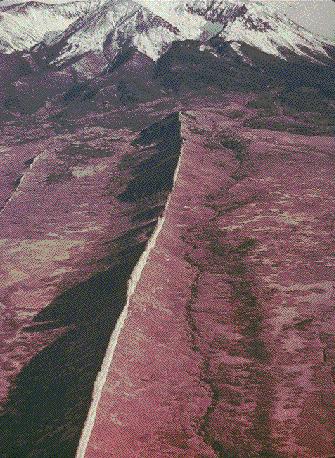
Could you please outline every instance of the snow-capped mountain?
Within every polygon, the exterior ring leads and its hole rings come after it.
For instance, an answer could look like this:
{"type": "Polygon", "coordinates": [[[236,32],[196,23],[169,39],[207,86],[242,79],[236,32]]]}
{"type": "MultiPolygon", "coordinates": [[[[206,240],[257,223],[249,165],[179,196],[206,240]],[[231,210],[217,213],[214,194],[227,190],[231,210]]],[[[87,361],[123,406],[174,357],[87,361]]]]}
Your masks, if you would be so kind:
{"type": "Polygon", "coordinates": [[[300,55],[326,55],[323,42],[264,2],[255,1],[251,2],[224,0],[174,0],[167,2],[157,2],[153,0],[111,0],[105,2],[68,28],[63,37],[64,44],[55,62],[60,63],[93,50],[102,51],[106,41],[111,43],[115,54],[125,46],[133,46],[150,58],[157,60],[166,50],[172,42],[189,39],[205,42],[214,37],[219,37],[229,43],[236,52],[241,53],[240,46],[244,44],[254,47],[265,53],[283,58],[286,51],[300,55]]]}
{"type": "Polygon", "coordinates": [[[324,43],[310,32],[304,29],[295,23],[286,16],[278,13],[278,9],[263,1],[221,0],[171,0],[167,2],[161,2],[156,7],[154,0],[140,0],[144,4],[160,11],[161,15],[173,24],[177,24],[184,35],[197,39],[215,35],[232,44],[236,51],[243,42],[266,53],[282,57],[285,49],[298,54],[304,54],[307,49],[324,54],[324,43]]]}
{"type": "Polygon", "coordinates": [[[133,47],[153,60],[157,60],[164,51],[175,41],[184,39],[178,28],[162,18],[151,10],[131,0],[116,0],[105,3],[82,19],[77,21],[67,29],[60,41],[63,45],[55,62],[60,64],[91,51],[101,51],[108,46],[109,59],[113,59],[126,47],[133,47]]]}
{"type": "Polygon", "coordinates": [[[14,4],[14,5],[0,7],[0,51],[4,53],[11,53],[17,51],[25,51],[44,41],[49,42],[56,36],[64,31],[75,21],[79,18],[84,16],[101,4],[100,0],[80,0],[57,4],[46,4],[41,2],[35,1],[14,4]]]}
{"type": "Polygon", "coordinates": [[[231,48],[242,55],[241,46],[246,44],[267,54],[284,58],[287,52],[308,57],[326,56],[325,43],[320,39],[298,25],[264,1],[220,0],[171,0],[164,2],[153,0],[82,0],[58,4],[47,4],[36,2],[28,2],[0,10],[0,48],[7,53],[15,51],[29,50],[38,43],[57,44],[57,51],[52,62],[59,65],[92,51],[101,53],[108,43],[109,57],[113,58],[126,47],[132,46],[153,60],[157,60],[169,47],[174,41],[195,40],[205,43],[213,37],[218,37],[230,44],[231,48]]]}

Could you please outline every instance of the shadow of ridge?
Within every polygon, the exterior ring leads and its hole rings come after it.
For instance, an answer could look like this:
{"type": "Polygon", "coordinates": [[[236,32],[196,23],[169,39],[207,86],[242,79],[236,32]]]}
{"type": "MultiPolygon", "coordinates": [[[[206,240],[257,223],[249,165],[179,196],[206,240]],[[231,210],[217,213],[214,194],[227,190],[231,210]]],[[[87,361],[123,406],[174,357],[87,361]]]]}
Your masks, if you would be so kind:
{"type": "Polygon", "coordinates": [[[139,149],[137,152],[137,162],[133,164],[131,168],[132,176],[125,190],[118,197],[121,202],[135,202],[140,199],[148,199],[160,193],[170,192],[173,186],[174,175],[180,156],[182,143],[181,130],[181,125],[178,111],[153,124],[149,127],[141,131],[140,135],[132,144],[139,149]],[[152,147],[154,151],[148,154],[152,147]]]}
{"type": "Polygon", "coordinates": [[[4,412],[0,419],[0,458],[23,458],[27,457],[42,458],[66,458],[74,457],[91,402],[91,397],[94,383],[101,366],[109,341],[117,320],[126,302],[128,280],[145,247],[145,243],[138,243],[131,251],[127,251],[122,262],[107,271],[100,273],[67,291],[60,296],[41,313],[38,319],[49,320],[49,329],[53,322],[56,328],[61,324],[68,327],[65,333],[34,357],[18,376],[4,408],[4,412]]]}
{"type": "MultiPolygon", "coordinates": [[[[64,332],[32,359],[21,371],[14,382],[2,415],[0,419],[0,458],[74,458],[91,402],[93,387],[117,320],[126,302],[128,280],[157,224],[157,217],[152,220],[152,215],[144,213],[155,205],[160,205],[160,212],[166,205],[167,194],[173,187],[173,176],[180,152],[180,124],[178,114],[174,114],[141,132],[141,142],[145,144],[154,142],[155,150],[146,151],[140,158],[140,163],[132,176],[130,193],[127,187],[125,199],[132,203],[131,212],[142,215],[142,222],[112,241],[110,249],[111,255],[103,260],[112,268],[98,274],[66,291],[36,316],[30,328],[26,328],[24,332],[38,332],[65,327],[64,332]],[[157,176],[157,165],[161,165],[160,154],[165,166],[158,168],[162,176],[157,176]]],[[[133,173],[133,163],[127,164],[133,173]]]]}

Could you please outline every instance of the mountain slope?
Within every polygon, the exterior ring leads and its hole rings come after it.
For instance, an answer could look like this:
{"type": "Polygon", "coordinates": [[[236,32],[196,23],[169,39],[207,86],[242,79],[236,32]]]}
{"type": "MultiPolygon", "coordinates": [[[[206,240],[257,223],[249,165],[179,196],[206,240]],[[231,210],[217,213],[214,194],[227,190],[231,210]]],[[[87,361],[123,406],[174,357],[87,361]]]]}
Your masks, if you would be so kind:
{"type": "Polygon", "coordinates": [[[156,60],[173,41],[184,39],[177,29],[163,19],[138,3],[131,0],[118,0],[106,3],[97,8],[86,17],[79,20],[69,27],[58,44],[63,44],[55,63],[62,64],[87,52],[93,51],[102,52],[104,47],[108,46],[113,58],[119,51],[126,47],[133,46],[152,59],[156,60]]]}
{"type": "MultiPolygon", "coordinates": [[[[3,14],[22,20],[21,25],[11,29],[11,45],[5,51],[19,58],[22,69],[17,76],[16,61],[3,54],[0,57],[5,63],[5,79],[7,86],[1,89],[1,98],[4,102],[4,108],[29,113],[37,110],[51,99],[53,107],[74,101],[93,99],[106,85],[110,87],[105,93],[112,93],[112,99],[130,100],[147,100],[148,87],[143,91],[140,72],[121,70],[131,56],[142,56],[149,71],[146,75],[155,92],[160,91],[160,87],[176,90],[183,86],[193,89],[213,85],[222,89],[238,89],[241,85],[246,89],[264,89],[270,86],[285,85],[316,87],[327,91],[331,90],[334,72],[330,46],[277,12],[264,2],[233,2],[229,0],[174,0],[167,3],[156,3],[152,0],[101,0],[94,2],[89,0],[48,6],[34,1],[1,10],[3,14]],[[29,18],[33,18],[32,24],[43,23],[35,18],[52,18],[58,16],[53,28],[59,27],[61,16],[71,23],[64,31],[46,35],[47,22],[34,35],[34,27],[26,30],[29,18]],[[14,44],[18,50],[22,49],[26,42],[29,51],[13,52],[14,44]],[[59,79],[55,73],[60,70],[67,72],[59,79]],[[15,72],[10,70],[11,66],[15,66],[15,72]],[[48,89],[51,80],[52,90],[48,89]]],[[[9,23],[6,15],[5,25],[0,32],[5,35],[9,23]]]]}
{"type": "Polygon", "coordinates": [[[50,40],[56,35],[65,31],[71,23],[80,17],[82,17],[99,5],[100,1],[85,0],[80,1],[74,1],[64,4],[45,4],[37,1],[33,1],[0,8],[0,51],[6,53],[28,50],[45,40],[50,40]]]}
{"type": "Polygon", "coordinates": [[[158,59],[174,41],[195,40],[205,43],[210,39],[219,37],[231,46],[234,51],[243,56],[242,44],[245,44],[269,55],[285,58],[291,53],[311,59],[325,59],[328,55],[326,49],[327,44],[283,15],[279,14],[275,9],[264,2],[248,2],[225,0],[177,0],[166,3],[149,0],[111,0],[97,3],[95,7],[90,9],[88,14],[83,14],[78,20],[71,24],[57,40],[57,55],[53,62],[59,65],[92,51],[101,52],[106,42],[113,45],[114,56],[125,47],[132,46],[154,60],[158,59]]]}
{"type": "Polygon", "coordinates": [[[191,38],[190,33],[196,38],[216,35],[231,43],[235,43],[235,49],[239,48],[239,43],[245,43],[269,54],[284,57],[283,50],[287,49],[298,54],[304,54],[304,48],[317,53],[325,54],[324,43],[308,31],[299,26],[266,2],[256,1],[252,2],[224,0],[175,0],[167,4],[162,3],[157,7],[153,0],[141,0],[149,7],[158,8],[162,15],[172,23],[178,23],[181,30],[191,38]]]}
{"type": "Polygon", "coordinates": [[[115,53],[126,44],[131,44],[154,60],[159,58],[173,41],[189,39],[204,42],[214,37],[220,37],[231,45],[234,50],[241,53],[241,44],[246,44],[268,54],[283,58],[287,55],[287,51],[298,55],[313,56],[326,56],[325,43],[308,31],[299,26],[265,2],[249,2],[225,0],[176,0],[168,2],[156,2],[152,0],[120,0],[100,1],[83,0],[60,4],[46,4],[34,1],[0,8],[1,25],[0,30],[0,50],[5,53],[28,50],[45,40],[48,44],[58,43],[58,55],[54,61],[60,65],[89,51],[102,51],[105,41],[113,42],[115,53]]]}

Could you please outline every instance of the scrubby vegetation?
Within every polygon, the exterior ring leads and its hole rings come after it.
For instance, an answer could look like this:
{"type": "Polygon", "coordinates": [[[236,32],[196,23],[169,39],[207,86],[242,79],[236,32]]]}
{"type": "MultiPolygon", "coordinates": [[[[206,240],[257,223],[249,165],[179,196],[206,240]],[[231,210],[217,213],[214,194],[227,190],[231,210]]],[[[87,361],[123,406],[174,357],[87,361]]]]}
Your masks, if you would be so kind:
{"type": "Polygon", "coordinates": [[[278,89],[276,93],[262,94],[248,103],[247,107],[259,110],[254,117],[247,119],[244,123],[245,126],[257,129],[266,129],[282,131],[305,135],[333,135],[335,132],[335,103],[324,95],[320,89],[307,86],[303,86],[298,88],[286,88],[278,89]]]}
{"type": "Polygon", "coordinates": [[[248,108],[259,109],[263,110],[266,114],[275,114],[277,110],[275,96],[271,93],[262,93],[256,98],[248,102],[247,106],[248,108]]]}
{"type": "Polygon", "coordinates": [[[232,150],[234,153],[236,158],[239,162],[243,162],[245,158],[247,150],[247,143],[244,139],[239,138],[233,133],[229,131],[222,131],[210,140],[206,146],[212,149],[219,149],[222,147],[232,150]]]}

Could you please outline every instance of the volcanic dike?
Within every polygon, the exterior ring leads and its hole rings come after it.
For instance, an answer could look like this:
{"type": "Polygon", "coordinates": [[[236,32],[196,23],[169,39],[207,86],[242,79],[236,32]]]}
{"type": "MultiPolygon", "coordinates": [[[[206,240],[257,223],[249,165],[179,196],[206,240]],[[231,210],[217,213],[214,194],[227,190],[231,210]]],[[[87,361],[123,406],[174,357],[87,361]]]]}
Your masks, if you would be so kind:
{"type": "Polygon", "coordinates": [[[95,412],[95,421],[78,456],[93,457],[160,457],[290,456],[294,453],[304,456],[326,456],[333,453],[334,418],[329,393],[333,392],[331,318],[331,266],[328,256],[330,237],[327,227],[327,206],[335,192],[327,172],[331,140],[261,131],[256,135],[250,130],[243,129],[225,115],[206,109],[180,114],[183,145],[179,171],[155,243],[150,245],[150,254],[128,302],[128,315],[121,330],[113,358],[95,412]],[[315,172],[313,154],[317,144],[320,174],[315,172]],[[306,162],[305,151],[311,154],[306,162]]]}
{"type": "MultiPolygon", "coordinates": [[[[169,195],[163,216],[158,219],[157,225],[146,246],[145,250],[140,258],[133,271],[130,279],[128,283],[127,296],[126,304],[119,318],[111,338],[101,370],[95,383],[92,402],[91,406],[82,435],[76,457],[81,458],[85,457],[86,452],[92,431],[94,427],[98,407],[101,397],[113,359],[114,353],[117,346],[118,340],[128,316],[129,306],[131,299],[135,292],[140,279],[151,252],[154,248],[158,237],[164,225],[165,219],[165,213],[169,203],[170,197],[169,195]]],[[[173,179],[173,184],[172,193],[176,183],[181,162],[182,154],[181,150],[173,179]]],[[[174,119],[175,125],[180,123],[180,116],[178,112],[174,119]]]]}
{"type": "Polygon", "coordinates": [[[334,456],[334,322],[332,302],[334,269],[331,253],[333,226],[331,209],[334,198],[332,138],[249,128],[246,120],[251,111],[242,97],[223,106],[212,105],[169,115],[136,133],[123,129],[105,132],[87,131],[90,148],[56,137],[39,146],[43,152],[31,166],[24,165],[38,149],[30,145],[20,148],[24,179],[8,192],[11,197],[1,214],[3,239],[10,238],[6,231],[15,231],[16,237],[4,246],[3,265],[13,272],[2,288],[6,338],[1,368],[7,376],[2,387],[1,456],[51,456],[55,449],[60,457],[92,458],[273,456],[334,456]],[[26,212],[31,224],[19,225],[29,191],[29,202],[40,202],[26,212]],[[19,315],[20,330],[11,326],[10,312],[19,315]],[[25,301],[17,288],[24,281],[25,301]],[[23,269],[31,275],[20,276],[23,269]],[[16,269],[11,269],[15,255],[16,269]]]}

